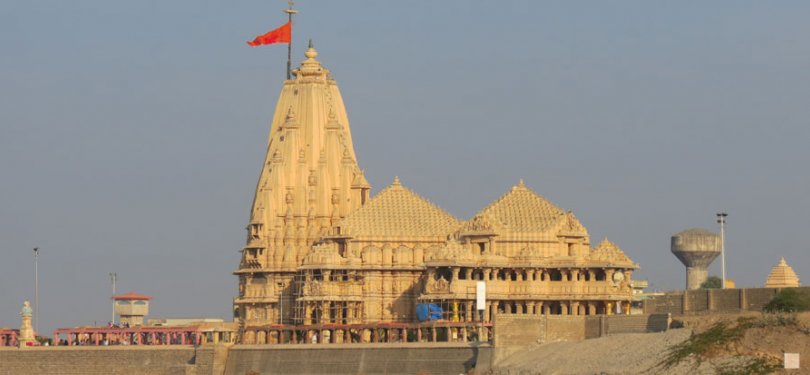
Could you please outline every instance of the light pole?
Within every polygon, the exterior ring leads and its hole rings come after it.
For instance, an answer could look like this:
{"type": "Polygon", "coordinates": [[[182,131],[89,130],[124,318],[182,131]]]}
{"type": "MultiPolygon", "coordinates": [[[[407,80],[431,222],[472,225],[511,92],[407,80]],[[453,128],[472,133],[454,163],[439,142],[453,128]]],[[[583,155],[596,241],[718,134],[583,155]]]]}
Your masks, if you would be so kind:
{"type": "Polygon", "coordinates": [[[38,289],[38,247],[33,248],[34,256],[35,281],[35,293],[34,316],[34,328],[35,332],[38,332],[38,320],[39,316],[38,311],[39,304],[38,289]]]}
{"type": "Polygon", "coordinates": [[[113,272],[109,274],[112,285],[112,298],[111,296],[112,304],[112,314],[111,323],[115,325],[115,301],[114,296],[115,298],[116,291],[117,273],[113,272]]]}
{"type": "Polygon", "coordinates": [[[284,286],[283,282],[278,282],[277,285],[279,289],[279,300],[280,304],[279,319],[279,324],[283,324],[283,286],[284,286]]]}
{"type": "Polygon", "coordinates": [[[717,223],[720,224],[721,255],[722,279],[722,283],[721,288],[724,289],[726,288],[726,274],[725,251],[725,242],[724,229],[726,221],[728,214],[724,212],[716,213],[717,219],[717,223]]]}

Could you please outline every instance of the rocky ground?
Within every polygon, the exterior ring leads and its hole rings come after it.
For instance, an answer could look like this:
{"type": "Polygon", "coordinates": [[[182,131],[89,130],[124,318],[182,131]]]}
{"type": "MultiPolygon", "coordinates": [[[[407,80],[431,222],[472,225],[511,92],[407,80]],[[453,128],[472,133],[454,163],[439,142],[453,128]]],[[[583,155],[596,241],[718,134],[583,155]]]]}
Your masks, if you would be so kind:
{"type": "Polygon", "coordinates": [[[798,352],[801,357],[801,370],[777,370],[771,373],[784,374],[810,374],[810,313],[804,313],[786,320],[754,313],[743,315],[711,315],[691,317],[675,322],[684,327],[660,333],[616,335],[577,342],[560,342],[540,345],[512,355],[491,372],[496,375],[550,374],[600,375],[605,374],[742,374],[757,373],[744,366],[755,360],[780,367],[784,352],[798,352]],[[702,356],[692,355],[668,369],[660,365],[666,358],[670,348],[689,339],[693,333],[698,334],[708,331],[719,322],[723,322],[731,328],[739,326],[739,318],[748,319],[739,339],[723,345],[715,345],[702,356]]]}

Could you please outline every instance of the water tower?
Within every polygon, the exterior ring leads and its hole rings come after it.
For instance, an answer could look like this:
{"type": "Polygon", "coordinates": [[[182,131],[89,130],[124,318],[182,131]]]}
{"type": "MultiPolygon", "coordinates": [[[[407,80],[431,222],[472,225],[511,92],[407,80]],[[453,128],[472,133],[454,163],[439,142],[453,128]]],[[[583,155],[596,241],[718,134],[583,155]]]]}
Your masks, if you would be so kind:
{"type": "Polygon", "coordinates": [[[710,231],[703,229],[690,229],[673,235],[671,239],[671,251],[686,267],[686,289],[699,289],[701,284],[707,280],[708,276],[708,268],[712,261],[721,254],[721,240],[719,235],[710,231]]]}

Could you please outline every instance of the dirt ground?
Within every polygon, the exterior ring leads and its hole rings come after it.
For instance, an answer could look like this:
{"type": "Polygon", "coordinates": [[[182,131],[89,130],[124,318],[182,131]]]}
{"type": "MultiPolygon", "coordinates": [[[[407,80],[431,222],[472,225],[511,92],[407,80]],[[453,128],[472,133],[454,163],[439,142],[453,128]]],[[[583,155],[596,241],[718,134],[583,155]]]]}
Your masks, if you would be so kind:
{"type": "Polygon", "coordinates": [[[657,365],[664,359],[668,348],[689,338],[693,332],[702,332],[722,320],[733,325],[742,316],[763,319],[762,313],[747,313],[749,314],[693,316],[679,321],[685,327],[660,333],[636,334],[623,334],[576,342],[558,342],[536,346],[510,356],[491,372],[496,375],[561,374],[581,375],[646,374],[670,374],[677,375],[718,373],[720,368],[743,363],[748,359],[757,357],[782,362],[784,352],[801,353],[801,370],[777,370],[776,374],[810,374],[810,313],[803,313],[797,316],[799,324],[795,326],[781,326],[777,324],[748,329],[739,343],[714,351],[710,358],[699,365],[691,358],[675,367],[665,370],[657,365]]]}

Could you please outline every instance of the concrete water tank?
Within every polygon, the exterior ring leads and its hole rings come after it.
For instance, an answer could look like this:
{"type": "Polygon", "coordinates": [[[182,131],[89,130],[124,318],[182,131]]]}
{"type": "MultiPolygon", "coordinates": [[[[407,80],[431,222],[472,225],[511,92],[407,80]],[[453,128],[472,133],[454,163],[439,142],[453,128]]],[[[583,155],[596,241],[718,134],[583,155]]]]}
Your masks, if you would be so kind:
{"type": "Polygon", "coordinates": [[[671,251],[686,267],[686,289],[699,289],[701,284],[707,280],[708,276],[708,268],[712,261],[716,259],[721,253],[721,243],[720,236],[717,234],[705,229],[689,229],[673,235],[671,239],[671,251]]]}

